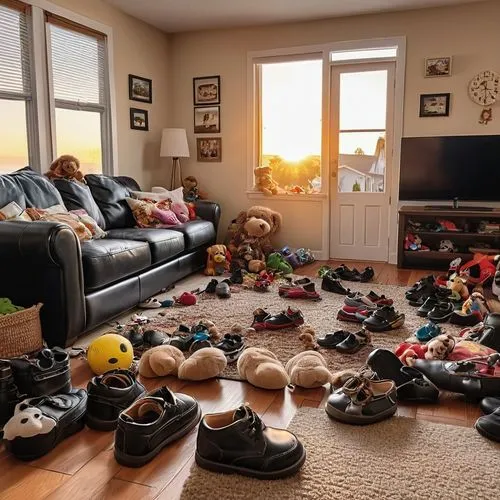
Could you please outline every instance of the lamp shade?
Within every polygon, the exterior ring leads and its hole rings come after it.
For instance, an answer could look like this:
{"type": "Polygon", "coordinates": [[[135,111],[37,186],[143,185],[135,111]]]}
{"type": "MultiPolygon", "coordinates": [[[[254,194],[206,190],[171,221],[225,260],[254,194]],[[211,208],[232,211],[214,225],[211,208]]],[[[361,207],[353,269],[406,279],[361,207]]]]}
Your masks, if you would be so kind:
{"type": "Polygon", "coordinates": [[[186,130],[179,128],[167,128],[162,130],[162,137],[160,155],[162,157],[174,157],[172,158],[186,157],[190,157],[187,139],[186,130]]]}

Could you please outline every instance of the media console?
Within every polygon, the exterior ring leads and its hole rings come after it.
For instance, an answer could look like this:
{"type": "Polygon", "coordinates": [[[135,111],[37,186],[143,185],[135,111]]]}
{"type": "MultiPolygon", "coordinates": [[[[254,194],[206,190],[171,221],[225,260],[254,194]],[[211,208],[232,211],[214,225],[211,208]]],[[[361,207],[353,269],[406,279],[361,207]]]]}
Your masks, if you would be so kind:
{"type": "Polygon", "coordinates": [[[458,208],[433,206],[402,206],[399,211],[398,246],[398,268],[422,268],[431,270],[448,269],[449,264],[455,257],[461,257],[463,262],[470,260],[474,252],[479,251],[483,253],[500,253],[500,232],[487,232],[484,228],[483,220],[493,224],[500,224],[500,209],[476,207],[462,207],[458,208]],[[424,245],[429,247],[430,251],[420,251],[404,250],[405,237],[409,232],[420,236],[424,245]],[[443,230],[439,231],[430,230],[426,225],[436,224],[438,220],[447,220],[453,222],[460,231],[443,230]],[[442,252],[438,251],[441,240],[450,240],[458,247],[456,252],[442,252]],[[421,229],[416,230],[410,225],[410,221],[421,224],[421,229]]]}

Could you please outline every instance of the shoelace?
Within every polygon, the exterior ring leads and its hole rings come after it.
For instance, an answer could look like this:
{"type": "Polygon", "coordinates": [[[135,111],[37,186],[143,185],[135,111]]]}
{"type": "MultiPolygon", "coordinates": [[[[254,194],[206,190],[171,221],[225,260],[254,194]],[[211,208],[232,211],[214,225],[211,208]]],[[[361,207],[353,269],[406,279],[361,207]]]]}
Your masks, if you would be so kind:
{"type": "Polygon", "coordinates": [[[260,418],[249,406],[245,405],[245,408],[247,412],[249,435],[253,437],[257,436],[263,428],[262,422],[260,418]]]}
{"type": "Polygon", "coordinates": [[[356,375],[351,377],[347,380],[342,388],[342,392],[349,397],[352,403],[356,405],[361,405],[365,404],[371,400],[373,396],[373,393],[370,387],[370,378],[366,377],[366,372],[362,371],[356,375]]]}

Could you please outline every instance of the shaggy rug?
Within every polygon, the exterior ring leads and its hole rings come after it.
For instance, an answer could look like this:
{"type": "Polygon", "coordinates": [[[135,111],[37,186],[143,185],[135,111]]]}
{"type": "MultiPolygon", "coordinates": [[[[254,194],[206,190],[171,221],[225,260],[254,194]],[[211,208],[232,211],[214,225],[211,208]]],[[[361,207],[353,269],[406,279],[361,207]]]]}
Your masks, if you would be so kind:
{"type": "Polygon", "coordinates": [[[181,500],[212,499],[256,499],[277,500],[296,499],[315,500],[348,498],[354,500],[393,499],[491,499],[500,486],[500,478],[493,474],[485,474],[485,463],[491,472],[500,468],[500,445],[482,438],[474,429],[440,424],[401,417],[394,417],[378,424],[366,426],[351,426],[330,420],[324,410],[304,408],[299,410],[289,427],[303,443],[307,453],[307,459],[300,472],[291,478],[274,481],[263,481],[242,476],[216,474],[194,466],[183,490],[181,500]]]}
{"type": "MultiPolygon", "coordinates": [[[[260,306],[272,313],[279,313],[290,305],[301,310],[305,319],[305,325],[299,328],[287,329],[276,331],[261,331],[244,334],[247,347],[255,346],[267,348],[273,352],[281,362],[285,363],[304,349],[299,337],[301,331],[308,326],[314,329],[317,337],[339,329],[345,329],[353,332],[359,330],[360,325],[336,320],[337,312],[344,304],[344,296],[324,291],[320,291],[323,300],[317,302],[285,299],[278,295],[277,285],[273,284],[271,289],[264,293],[245,289],[239,286],[232,286],[232,296],[228,299],[222,299],[210,294],[201,294],[197,304],[193,306],[164,309],[158,314],[151,317],[150,327],[170,333],[174,331],[180,324],[192,325],[203,319],[212,320],[222,334],[229,332],[235,322],[243,327],[249,327],[253,319],[253,311],[260,306]]],[[[397,330],[372,334],[372,345],[363,347],[358,353],[348,355],[339,353],[332,349],[319,348],[319,352],[325,357],[329,368],[332,372],[348,368],[359,368],[364,364],[367,356],[372,349],[379,348],[393,349],[400,343],[411,337],[415,330],[426,321],[415,314],[416,309],[408,305],[404,295],[406,288],[398,286],[354,283],[344,283],[354,290],[366,293],[373,290],[393,299],[395,308],[406,315],[405,325],[397,330]]],[[[228,366],[222,375],[223,378],[240,379],[235,363],[228,366]]],[[[448,324],[442,329],[453,334],[460,329],[448,324]]],[[[319,291],[321,280],[315,279],[316,285],[319,291]]]]}

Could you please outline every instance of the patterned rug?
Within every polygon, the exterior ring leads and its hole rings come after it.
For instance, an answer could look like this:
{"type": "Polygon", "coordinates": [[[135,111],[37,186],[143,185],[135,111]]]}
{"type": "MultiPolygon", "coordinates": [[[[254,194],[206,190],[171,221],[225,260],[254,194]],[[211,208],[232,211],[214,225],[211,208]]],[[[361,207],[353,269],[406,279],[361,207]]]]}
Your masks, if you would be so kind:
{"type": "MultiPolygon", "coordinates": [[[[213,295],[201,294],[197,304],[193,306],[163,309],[161,313],[152,316],[149,327],[171,333],[181,324],[191,326],[204,319],[213,321],[221,333],[227,333],[235,323],[245,328],[251,325],[255,308],[262,307],[272,313],[279,313],[290,305],[301,310],[305,319],[305,325],[299,328],[271,331],[267,330],[244,334],[246,346],[264,347],[272,351],[283,364],[304,349],[299,337],[301,331],[308,326],[314,329],[317,337],[339,329],[345,329],[353,332],[359,330],[360,325],[338,321],[336,316],[344,301],[343,296],[321,290],[322,300],[318,302],[284,299],[278,295],[277,285],[273,284],[270,290],[264,293],[245,289],[239,286],[232,286],[232,296],[228,299],[221,299],[213,295]]],[[[406,315],[405,325],[397,330],[372,334],[372,345],[363,347],[358,353],[348,355],[339,353],[332,349],[319,348],[319,352],[325,357],[329,368],[332,372],[348,368],[358,368],[363,365],[369,352],[376,348],[394,349],[397,345],[411,337],[416,329],[427,321],[415,315],[416,309],[408,305],[404,295],[406,288],[398,286],[354,283],[344,283],[354,290],[366,293],[373,290],[393,299],[395,308],[406,315]]],[[[220,377],[240,380],[235,363],[228,366],[220,377]]],[[[460,329],[448,324],[442,329],[448,333],[456,334],[460,329]]],[[[319,291],[321,280],[315,278],[316,287],[319,291]]]]}
{"type": "Polygon", "coordinates": [[[216,474],[194,466],[183,490],[181,500],[213,499],[228,500],[262,499],[271,500],[335,500],[412,499],[427,500],[490,499],[495,497],[500,485],[500,478],[493,473],[485,475],[485,463],[489,471],[495,471],[500,465],[500,445],[482,438],[474,429],[434,423],[402,417],[395,417],[377,424],[365,426],[354,426],[338,423],[328,418],[324,410],[304,408],[299,410],[290,425],[290,430],[300,438],[307,452],[306,463],[295,476],[282,480],[266,481],[235,475],[216,474]]]}

